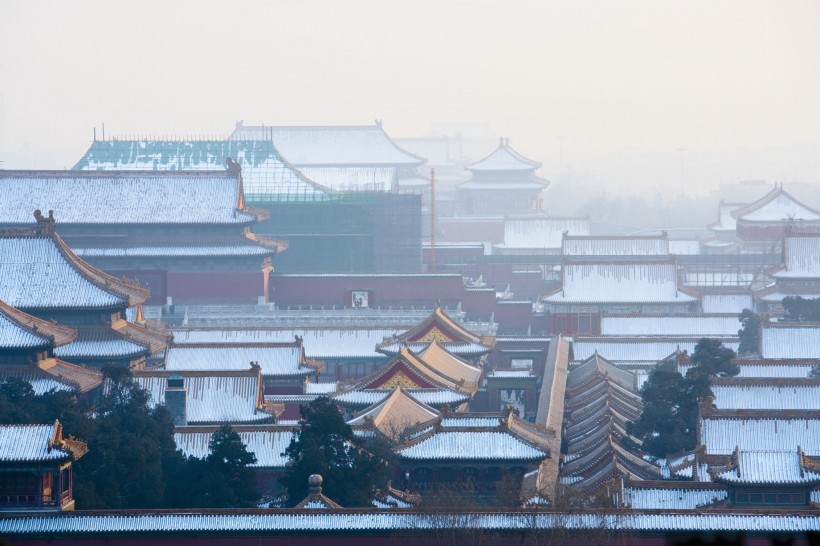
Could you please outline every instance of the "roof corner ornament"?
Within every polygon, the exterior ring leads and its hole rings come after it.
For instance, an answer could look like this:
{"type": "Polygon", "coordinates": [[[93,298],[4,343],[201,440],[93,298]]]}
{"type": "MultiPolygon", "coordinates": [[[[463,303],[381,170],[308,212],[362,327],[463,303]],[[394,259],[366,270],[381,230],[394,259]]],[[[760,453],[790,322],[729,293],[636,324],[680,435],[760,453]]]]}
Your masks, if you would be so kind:
{"type": "Polygon", "coordinates": [[[237,162],[229,155],[226,160],[227,167],[226,168],[229,173],[235,175],[241,175],[241,165],[237,162]]]}
{"type": "Polygon", "coordinates": [[[43,216],[42,212],[38,209],[34,211],[34,216],[36,220],[36,234],[39,236],[50,236],[54,235],[56,222],[53,214],[53,210],[49,210],[49,214],[48,217],[43,216]]]}

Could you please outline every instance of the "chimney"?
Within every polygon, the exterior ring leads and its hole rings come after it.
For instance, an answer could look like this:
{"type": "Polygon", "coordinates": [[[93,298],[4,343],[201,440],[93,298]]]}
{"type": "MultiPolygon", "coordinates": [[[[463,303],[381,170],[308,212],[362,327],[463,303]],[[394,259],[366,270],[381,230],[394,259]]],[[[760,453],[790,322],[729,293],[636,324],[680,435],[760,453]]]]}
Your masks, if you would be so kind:
{"type": "Polygon", "coordinates": [[[165,403],[171,415],[174,426],[187,426],[187,413],[186,409],[187,403],[187,390],[185,386],[183,377],[176,375],[172,375],[167,378],[167,384],[165,394],[165,403]]]}

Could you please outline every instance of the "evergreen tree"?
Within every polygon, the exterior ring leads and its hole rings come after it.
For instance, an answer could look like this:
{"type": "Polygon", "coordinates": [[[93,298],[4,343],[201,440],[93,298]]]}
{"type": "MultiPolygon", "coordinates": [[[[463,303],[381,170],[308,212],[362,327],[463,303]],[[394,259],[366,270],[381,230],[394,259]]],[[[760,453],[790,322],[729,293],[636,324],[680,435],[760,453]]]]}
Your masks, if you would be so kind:
{"type": "Polygon", "coordinates": [[[312,474],[320,474],[324,477],[323,487],[325,495],[346,507],[370,506],[376,488],[385,486],[387,479],[387,463],[367,450],[361,441],[354,436],[350,427],[344,420],[336,404],[326,397],[319,397],[308,405],[303,405],[301,409],[301,428],[284,452],[292,461],[281,481],[288,491],[290,504],[295,505],[308,495],[308,477],[312,474]]]}
{"type": "Polygon", "coordinates": [[[784,319],[788,321],[801,322],[820,322],[820,298],[809,299],[805,299],[799,296],[790,296],[783,299],[782,303],[785,313],[784,319]]]}
{"type": "Polygon", "coordinates": [[[738,352],[741,355],[758,354],[760,349],[760,335],[761,321],[759,316],[749,309],[744,309],[739,318],[742,326],[738,333],[740,341],[738,352]]]}

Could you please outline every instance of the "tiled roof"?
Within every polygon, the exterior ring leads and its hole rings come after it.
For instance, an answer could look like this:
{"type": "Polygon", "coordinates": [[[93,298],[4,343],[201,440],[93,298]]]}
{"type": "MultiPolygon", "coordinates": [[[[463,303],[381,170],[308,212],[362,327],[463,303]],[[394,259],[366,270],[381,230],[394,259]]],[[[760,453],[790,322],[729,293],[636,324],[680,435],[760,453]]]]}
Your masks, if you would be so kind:
{"type": "MultiPolygon", "coordinates": [[[[456,406],[469,400],[469,395],[447,390],[419,389],[408,389],[407,392],[420,402],[429,406],[436,406],[441,407],[445,405],[456,406]]],[[[336,394],[332,398],[343,405],[360,406],[366,407],[379,402],[389,395],[391,391],[379,390],[355,390],[336,394]]]]}
{"type": "Polygon", "coordinates": [[[536,461],[547,457],[548,453],[527,444],[505,432],[451,432],[445,431],[436,433],[418,443],[398,451],[398,456],[405,459],[422,460],[438,459],[461,460],[507,460],[536,461]]]}
{"type": "Polygon", "coordinates": [[[787,235],[784,240],[784,246],[785,268],[772,275],[776,278],[789,279],[820,279],[820,234],[787,235]]]}
{"type": "Polygon", "coordinates": [[[264,140],[271,141],[284,158],[290,163],[299,167],[314,166],[416,166],[423,163],[423,159],[403,150],[396,145],[384,131],[380,124],[369,126],[277,126],[271,127],[238,125],[229,139],[234,140],[264,140]]]}
{"type": "Polygon", "coordinates": [[[405,391],[400,387],[396,387],[391,394],[382,401],[360,412],[347,423],[351,425],[368,425],[376,428],[389,437],[397,439],[405,429],[430,421],[438,416],[439,412],[414,398],[410,393],[405,391]]]}
{"type": "MultiPolygon", "coordinates": [[[[294,435],[294,430],[277,427],[259,426],[251,427],[238,425],[233,429],[238,434],[248,450],[256,455],[257,462],[249,466],[257,468],[273,468],[284,469],[289,459],[283,454],[294,435]]],[[[215,429],[207,427],[178,427],[173,435],[177,448],[182,450],[185,456],[193,456],[199,458],[206,458],[210,453],[209,444],[215,429]]]]}
{"type": "Polygon", "coordinates": [[[35,395],[41,395],[51,390],[69,392],[75,389],[70,385],[60,381],[43,373],[37,368],[32,367],[20,368],[15,367],[13,368],[4,366],[0,368],[0,382],[10,378],[15,378],[29,383],[32,387],[35,395]]]}
{"type": "Polygon", "coordinates": [[[162,372],[134,371],[134,378],[142,387],[149,391],[153,404],[165,404],[165,393],[168,375],[182,375],[187,393],[187,423],[249,423],[271,419],[272,415],[261,411],[263,399],[261,392],[261,376],[249,370],[249,372],[210,372],[206,375],[193,372],[162,372]]]}
{"type": "MultiPolygon", "coordinates": [[[[690,337],[680,337],[676,338],[662,337],[631,338],[625,337],[579,337],[574,338],[573,347],[575,360],[585,360],[597,352],[608,360],[618,362],[625,361],[629,362],[640,361],[657,362],[674,353],[679,349],[692,353],[698,340],[690,337]]],[[[735,339],[729,340],[723,339],[724,346],[736,351],[739,344],[735,339]]]]}
{"type": "Polygon", "coordinates": [[[732,379],[727,381],[717,380],[712,384],[711,389],[715,397],[714,404],[718,409],[737,410],[820,410],[820,385],[817,381],[795,380],[742,380],[732,379]]]}
{"type": "Polygon", "coordinates": [[[463,381],[467,383],[477,384],[482,372],[481,368],[477,368],[465,360],[446,350],[444,347],[434,340],[423,350],[418,354],[424,362],[437,372],[455,382],[463,381]]]}
{"type": "Polygon", "coordinates": [[[535,377],[535,375],[532,371],[528,369],[524,370],[497,370],[493,369],[487,376],[489,378],[520,378],[535,377]]]}
{"type": "MultiPolygon", "coordinates": [[[[250,511],[176,512],[170,511],[121,514],[11,514],[0,518],[0,534],[9,537],[44,536],[59,534],[97,536],[113,533],[133,534],[158,533],[222,533],[259,535],[274,532],[391,532],[441,528],[440,518],[431,518],[429,513],[389,511],[352,511],[307,513],[303,511],[250,511]]],[[[585,529],[600,530],[602,522],[614,529],[642,531],[653,533],[668,531],[696,532],[801,533],[820,530],[820,516],[810,513],[715,512],[711,513],[652,512],[620,513],[574,513],[541,511],[535,513],[503,512],[467,512],[459,515],[459,520],[468,521],[471,529],[520,531],[523,524],[528,529],[585,529]]]]}
{"type": "Polygon", "coordinates": [[[243,256],[268,256],[274,253],[272,250],[256,244],[221,244],[215,245],[180,246],[176,245],[150,246],[108,247],[75,247],[74,250],[77,255],[82,258],[143,257],[202,257],[243,256]]]}
{"type": "Polygon", "coordinates": [[[661,256],[670,254],[670,242],[667,235],[649,236],[592,236],[587,234],[570,232],[563,237],[561,246],[563,255],[572,256],[638,256],[642,255],[655,256],[661,256]]]}
{"type": "Polygon", "coordinates": [[[820,221],[820,213],[809,208],[796,200],[779,186],[759,200],[744,207],[734,210],[731,214],[737,220],[744,222],[766,222],[789,223],[796,221],[804,221],[815,222],[820,221]]]}
{"type": "Polygon", "coordinates": [[[106,289],[89,280],[85,275],[85,271],[78,269],[74,260],[79,261],[74,255],[66,256],[52,238],[35,236],[13,236],[0,234],[0,298],[13,307],[27,309],[58,308],[62,309],[127,307],[129,302],[127,298],[111,289],[106,289]]]}
{"type": "Polygon", "coordinates": [[[475,414],[455,414],[451,413],[441,419],[440,425],[442,429],[473,427],[480,428],[494,428],[499,426],[502,416],[499,415],[486,417],[476,417],[475,414]]]}
{"type": "Polygon", "coordinates": [[[780,304],[784,298],[791,296],[799,296],[805,299],[815,299],[820,298],[820,291],[815,287],[808,287],[804,288],[798,287],[792,287],[788,292],[782,291],[771,291],[765,290],[760,293],[756,293],[756,297],[759,301],[780,304]]]}
{"type": "MultiPolygon", "coordinates": [[[[69,535],[80,533],[84,536],[102,536],[114,533],[139,534],[143,536],[160,533],[198,535],[205,533],[257,534],[273,532],[379,532],[412,531],[441,528],[442,522],[428,513],[398,512],[392,509],[377,511],[370,510],[359,512],[347,510],[341,512],[263,511],[156,512],[105,514],[81,513],[73,514],[23,515],[11,514],[0,518],[0,535],[11,537],[69,535]]],[[[594,513],[574,513],[541,511],[537,513],[507,512],[477,512],[461,514],[460,519],[469,521],[471,528],[495,531],[502,530],[520,531],[523,525],[540,529],[589,529],[600,532],[602,523],[611,529],[649,532],[691,532],[804,533],[820,530],[820,516],[809,513],[759,513],[725,512],[703,513],[659,512],[611,513],[598,511],[594,513]]]]}
{"type": "Polygon", "coordinates": [[[671,239],[669,242],[669,253],[675,255],[697,255],[701,253],[700,242],[698,239],[689,239],[685,240],[681,239],[671,239]]]}
{"type": "Polygon", "coordinates": [[[732,418],[716,417],[702,417],[699,442],[705,444],[709,454],[724,455],[731,455],[738,446],[741,450],[779,451],[789,446],[800,446],[808,456],[820,456],[820,419],[812,418],[804,418],[796,415],[792,418],[765,418],[743,417],[732,418]]]}
{"type": "Polygon", "coordinates": [[[602,315],[600,326],[602,336],[695,336],[700,337],[737,336],[740,325],[737,315],[708,316],[698,315],[602,315]]]}
{"type": "Polygon", "coordinates": [[[395,167],[300,167],[300,172],[310,179],[324,186],[339,191],[349,192],[354,191],[366,191],[389,192],[394,190],[397,180],[397,171],[395,167]]]}
{"type": "Polygon", "coordinates": [[[62,326],[31,316],[0,301],[0,349],[41,349],[64,345],[76,338],[77,333],[75,329],[66,326],[62,326]]]}
{"type": "Polygon", "coordinates": [[[10,463],[27,462],[64,461],[80,458],[87,451],[87,447],[83,442],[63,438],[62,426],[58,421],[51,425],[0,425],[0,462],[10,463]]]}
{"type": "Polygon", "coordinates": [[[820,358],[820,325],[792,326],[764,325],[761,331],[761,352],[763,358],[776,359],[820,358]]]}
{"type": "Polygon", "coordinates": [[[112,329],[103,327],[90,329],[84,328],[79,330],[77,339],[73,342],[55,349],[54,353],[57,357],[69,360],[96,359],[114,358],[114,359],[144,356],[148,356],[152,353],[146,346],[124,338],[112,329]]]}
{"type": "Polygon", "coordinates": [[[173,331],[175,344],[227,344],[292,342],[297,335],[303,338],[306,357],[318,359],[345,358],[384,358],[384,355],[376,350],[376,346],[387,338],[400,333],[400,329],[346,328],[253,329],[246,328],[242,329],[190,329],[173,331]]]}
{"type": "Polygon", "coordinates": [[[646,509],[653,510],[692,510],[710,505],[727,499],[729,493],[724,489],[713,487],[698,487],[697,485],[681,484],[681,487],[649,487],[637,486],[624,488],[622,501],[624,505],[636,510],[646,509]]]}
{"type": "Polygon", "coordinates": [[[447,314],[441,307],[437,306],[429,316],[414,327],[409,329],[390,342],[421,342],[428,343],[432,340],[424,339],[425,335],[435,329],[441,336],[438,340],[439,342],[466,343],[472,342],[477,343],[481,342],[480,336],[474,334],[465,328],[447,314]],[[449,339],[440,339],[444,337],[449,339]]]}
{"type": "Polygon", "coordinates": [[[690,303],[698,299],[678,288],[676,266],[674,262],[650,263],[589,263],[564,261],[562,288],[543,298],[547,303],[583,303],[587,302],[614,303],[690,303]]]}
{"type": "MultiPolygon", "coordinates": [[[[453,354],[462,357],[477,357],[489,353],[491,348],[478,342],[458,343],[441,342],[440,344],[448,351],[453,354]]],[[[384,343],[380,344],[378,350],[383,353],[389,355],[394,355],[399,353],[401,349],[405,344],[401,342],[397,341],[392,343],[384,343]]],[[[423,351],[429,344],[425,342],[410,342],[405,345],[412,351],[417,353],[423,351]]]]}
{"type": "Polygon", "coordinates": [[[561,248],[563,232],[567,232],[571,235],[588,235],[590,231],[590,219],[586,217],[510,217],[504,219],[504,239],[503,248],[520,249],[557,249],[561,248]]]}
{"type": "Polygon", "coordinates": [[[168,349],[165,362],[165,369],[172,371],[244,370],[248,369],[251,362],[257,362],[261,368],[263,376],[289,376],[308,375],[316,371],[311,368],[302,365],[301,348],[292,346],[272,346],[256,345],[254,346],[222,346],[218,347],[200,346],[195,347],[187,346],[173,346],[168,349]]]}
{"type": "Polygon", "coordinates": [[[34,210],[53,211],[59,224],[247,224],[257,220],[254,214],[236,209],[241,201],[237,176],[226,173],[122,171],[0,171],[0,224],[31,224],[31,215],[34,210]]]}
{"type": "Polygon", "coordinates": [[[71,390],[75,390],[80,393],[86,393],[102,385],[103,379],[103,374],[97,369],[75,365],[58,359],[47,359],[38,362],[38,369],[40,373],[66,385],[70,386],[71,390]]]}
{"type": "Polygon", "coordinates": [[[95,141],[86,154],[73,169],[78,170],[192,171],[225,171],[227,157],[233,158],[241,167],[245,193],[248,198],[281,201],[312,200],[333,192],[311,180],[282,159],[275,147],[270,141],[206,140],[167,141],[143,140],[139,141],[117,140],[113,141],[95,141]]]}
{"type": "Polygon", "coordinates": [[[718,232],[732,232],[736,231],[736,221],[732,214],[735,211],[746,206],[746,204],[734,203],[725,203],[721,202],[718,211],[718,218],[717,222],[708,226],[710,230],[718,232]]]}
{"type": "Polygon", "coordinates": [[[726,482],[736,484],[799,484],[820,483],[820,474],[804,467],[802,453],[796,450],[790,451],[752,451],[740,449],[733,457],[732,466],[729,470],[721,472],[710,472],[716,481],[726,482]]]}
{"type": "Polygon", "coordinates": [[[742,378],[804,378],[808,377],[813,365],[809,363],[802,363],[798,364],[794,363],[747,363],[742,360],[736,361],[740,368],[740,372],[737,377],[742,378]]]}
{"type": "Polygon", "coordinates": [[[541,163],[528,159],[517,152],[509,146],[508,140],[501,139],[499,146],[491,154],[484,158],[465,167],[468,171],[533,171],[540,167],[541,163]]]}
{"type": "Polygon", "coordinates": [[[745,309],[752,309],[754,305],[752,294],[703,294],[701,297],[701,307],[704,313],[740,313],[745,309]]]}

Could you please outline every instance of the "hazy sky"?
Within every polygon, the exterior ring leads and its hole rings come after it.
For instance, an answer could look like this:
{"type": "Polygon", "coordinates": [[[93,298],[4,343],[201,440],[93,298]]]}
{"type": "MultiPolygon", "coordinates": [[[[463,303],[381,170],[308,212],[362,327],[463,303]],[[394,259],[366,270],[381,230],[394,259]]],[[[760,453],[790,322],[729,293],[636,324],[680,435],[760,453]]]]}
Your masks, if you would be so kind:
{"type": "Polygon", "coordinates": [[[378,117],[392,137],[418,136],[428,132],[431,123],[486,122],[495,134],[507,136],[519,151],[544,163],[541,175],[560,181],[558,136],[564,136],[564,168],[590,183],[679,189],[683,158],[685,185],[695,190],[741,179],[820,181],[820,2],[808,1],[527,1],[370,0],[364,1],[64,1],[0,0],[0,157],[5,168],[70,168],[87,148],[94,126],[106,125],[107,135],[228,135],[239,118],[250,124],[368,124],[378,117]]]}

